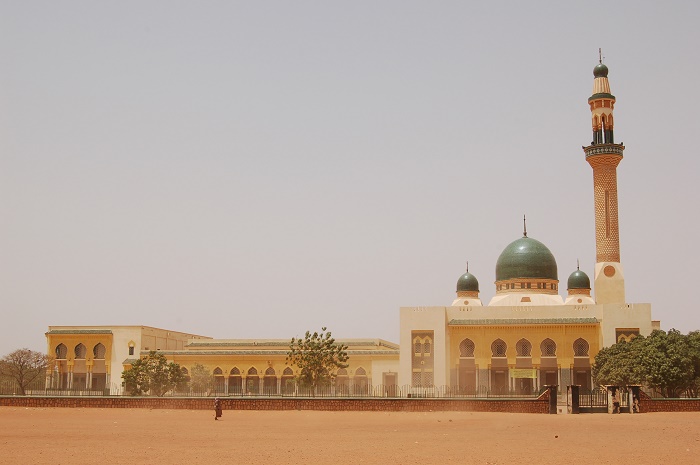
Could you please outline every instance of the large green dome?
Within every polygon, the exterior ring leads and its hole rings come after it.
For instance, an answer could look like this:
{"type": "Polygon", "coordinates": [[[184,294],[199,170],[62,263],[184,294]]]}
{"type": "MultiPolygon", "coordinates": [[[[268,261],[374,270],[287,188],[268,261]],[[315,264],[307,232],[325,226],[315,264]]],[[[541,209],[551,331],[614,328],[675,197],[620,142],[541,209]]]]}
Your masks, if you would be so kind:
{"type": "Polygon", "coordinates": [[[520,278],[540,278],[558,280],[557,267],[556,261],[550,250],[542,243],[534,239],[525,236],[513,242],[506,247],[498,258],[496,266],[496,281],[506,280],[520,278]]]}
{"type": "Polygon", "coordinates": [[[469,272],[464,273],[458,280],[456,288],[456,292],[470,291],[474,291],[479,292],[479,284],[477,278],[469,272]]]}
{"type": "Polygon", "coordinates": [[[591,289],[590,280],[586,273],[578,269],[569,276],[567,283],[567,289],[591,289]]]}

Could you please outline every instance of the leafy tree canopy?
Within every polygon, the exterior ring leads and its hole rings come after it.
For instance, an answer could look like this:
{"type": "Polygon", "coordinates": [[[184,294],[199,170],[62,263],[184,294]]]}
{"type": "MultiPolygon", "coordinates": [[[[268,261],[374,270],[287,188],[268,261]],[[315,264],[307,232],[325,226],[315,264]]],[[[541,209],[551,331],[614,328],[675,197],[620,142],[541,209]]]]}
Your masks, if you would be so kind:
{"type": "Polygon", "coordinates": [[[660,330],[654,331],[647,337],[638,336],[630,342],[621,342],[597,352],[592,370],[594,379],[598,384],[624,386],[644,384],[656,390],[664,397],[678,397],[684,394],[697,398],[700,382],[700,333],[694,331],[685,336],[673,328],[667,333],[660,330]]]}
{"type": "Polygon", "coordinates": [[[305,387],[310,387],[315,394],[317,388],[330,385],[338,369],[347,368],[348,364],[347,346],[336,343],[330,331],[326,332],[325,326],[320,333],[307,331],[304,338],[291,338],[290,349],[287,354],[286,363],[290,365],[295,365],[299,370],[297,377],[298,382],[305,387]]]}
{"type": "Polygon", "coordinates": [[[150,351],[147,356],[135,361],[130,369],[124,370],[122,377],[125,383],[127,389],[131,395],[142,395],[148,393],[160,397],[169,391],[176,387],[186,383],[186,378],[179,364],[172,362],[168,362],[165,356],[156,351],[150,351]]]}
{"type": "Polygon", "coordinates": [[[17,384],[21,394],[25,395],[27,387],[35,380],[46,375],[46,370],[53,361],[52,357],[43,353],[24,348],[16,350],[0,359],[0,374],[13,379],[17,384]]]}

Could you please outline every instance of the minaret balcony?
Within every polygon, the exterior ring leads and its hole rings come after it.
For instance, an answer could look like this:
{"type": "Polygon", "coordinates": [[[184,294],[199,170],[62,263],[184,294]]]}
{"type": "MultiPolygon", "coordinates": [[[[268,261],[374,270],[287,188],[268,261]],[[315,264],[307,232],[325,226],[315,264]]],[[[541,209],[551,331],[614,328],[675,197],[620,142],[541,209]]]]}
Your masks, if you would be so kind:
{"type": "Polygon", "coordinates": [[[625,147],[621,144],[609,144],[606,143],[602,144],[591,145],[587,147],[583,147],[585,154],[586,158],[593,156],[600,155],[608,155],[612,154],[616,155],[623,156],[623,152],[625,147]]]}

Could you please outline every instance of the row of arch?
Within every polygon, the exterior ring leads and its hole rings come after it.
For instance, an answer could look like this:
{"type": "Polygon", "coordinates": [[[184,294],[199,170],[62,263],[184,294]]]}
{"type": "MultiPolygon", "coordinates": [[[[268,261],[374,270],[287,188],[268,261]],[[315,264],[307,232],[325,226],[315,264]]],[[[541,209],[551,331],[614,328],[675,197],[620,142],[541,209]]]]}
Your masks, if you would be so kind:
{"type": "MultiPolygon", "coordinates": [[[[551,338],[546,338],[540,344],[541,357],[555,357],[557,354],[557,345],[551,338]]],[[[466,338],[459,343],[460,357],[467,358],[474,358],[475,344],[470,338],[466,338]]],[[[532,357],[532,345],[529,340],[523,338],[516,342],[516,356],[521,357],[532,357]]],[[[580,357],[589,356],[589,344],[584,338],[578,338],[573,343],[573,348],[574,356],[580,357]]],[[[492,342],[491,348],[492,357],[506,357],[507,343],[501,339],[497,339],[492,342]]]]}
{"type": "MultiPolygon", "coordinates": [[[[96,359],[104,359],[106,354],[106,347],[102,343],[98,343],[92,348],[93,358],[96,359]]],[[[74,347],[73,351],[75,359],[85,359],[87,355],[87,347],[83,343],[79,343],[74,347]]],[[[68,353],[68,349],[66,345],[61,343],[56,346],[55,351],[56,359],[62,360],[67,358],[68,353]]]]}
{"type": "MultiPolygon", "coordinates": [[[[235,367],[229,371],[229,376],[241,376],[243,374],[239,368],[235,367]]],[[[255,376],[259,375],[258,368],[252,367],[247,370],[246,375],[249,376],[255,376]]],[[[276,376],[277,374],[273,367],[268,367],[263,374],[266,376],[276,376]]],[[[355,376],[366,376],[366,369],[360,367],[355,370],[355,376]]],[[[220,367],[216,367],[213,371],[213,376],[224,376],[223,370],[220,367]]],[[[293,371],[289,366],[282,371],[282,376],[293,376],[293,371]]],[[[339,369],[337,373],[337,377],[347,377],[348,373],[347,369],[339,369]]],[[[189,375],[189,370],[183,366],[182,371],[186,376],[189,375]]]]}
{"type": "MultiPolygon", "coordinates": [[[[219,366],[212,371],[214,376],[211,391],[225,395],[236,394],[288,395],[297,392],[300,388],[296,382],[292,368],[288,367],[281,372],[281,376],[270,366],[263,372],[252,366],[245,373],[237,367],[231,368],[227,377],[219,366]]],[[[354,375],[350,376],[347,369],[340,369],[331,388],[335,393],[346,394],[367,394],[369,382],[366,370],[360,366],[354,371],[354,375]]],[[[190,371],[183,367],[184,374],[189,378],[190,371]]]]}

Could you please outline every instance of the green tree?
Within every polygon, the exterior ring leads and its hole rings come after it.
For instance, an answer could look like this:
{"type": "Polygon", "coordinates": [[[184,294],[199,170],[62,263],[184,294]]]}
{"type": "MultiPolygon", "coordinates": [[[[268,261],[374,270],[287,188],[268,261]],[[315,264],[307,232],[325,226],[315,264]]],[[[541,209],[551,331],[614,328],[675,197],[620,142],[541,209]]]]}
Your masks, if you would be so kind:
{"type": "Polygon", "coordinates": [[[303,338],[292,338],[286,360],[286,364],[295,366],[300,370],[297,379],[301,386],[310,388],[313,394],[317,393],[317,388],[330,385],[335,376],[338,369],[347,368],[348,364],[347,346],[336,343],[329,330],[327,333],[324,326],[321,333],[315,332],[311,334],[308,330],[303,338]]]}
{"type": "Polygon", "coordinates": [[[682,334],[678,330],[672,329],[667,333],[660,330],[653,331],[651,335],[645,339],[643,357],[641,361],[646,383],[650,387],[656,389],[665,397],[680,397],[682,393],[691,390],[696,378],[695,367],[690,338],[682,334]]]}
{"type": "Polygon", "coordinates": [[[213,379],[212,373],[203,365],[197,362],[193,367],[190,374],[190,387],[192,391],[201,393],[207,390],[211,387],[213,379]]]}
{"type": "Polygon", "coordinates": [[[645,377],[641,363],[643,348],[644,338],[640,336],[635,338],[630,342],[621,342],[600,350],[596,355],[592,370],[593,380],[600,385],[610,385],[624,387],[631,385],[638,385],[644,382],[645,377]]]}
{"type": "Polygon", "coordinates": [[[693,379],[688,389],[688,393],[689,397],[698,397],[700,393],[700,331],[689,332],[687,336],[693,368],[693,379]]]}
{"type": "Polygon", "coordinates": [[[657,391],[662,397],[679,397],[684,394],[696,397],[700,388],[700,333],[694,331],[685,336],[677,330],[672,329],[667,332],[659,330],[654,331],[647,337],[638,336],[630,342],[621,342],[597,352],[592,370],[594,379],[598,384],[623,386],[643,384],[657,391]]]}
{"type": "Polygon", "coordinates": [[[140,395],[148,393],[160,397],[172,389],[181,385],[186,382],[186,378],[179,364],[172,362],[168,362],[165,356],[158,352],[154,351],[150,351],[146,357],[139,359],[133,363],[131,368],[126,370],[122,373],[122,377],[125,383],[127,389],[131,395],[140,395]]]}
{"type": "Polygon", "coordinates": [[[0,375],[13,379],[16,383],[22,396],[26,394],[26,390],[33,381],[40,379],[46,376],[46,370],[53,361],[52,357],[43,353],[24,348],[16,350],[0,359],[0,375]]]}

